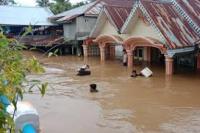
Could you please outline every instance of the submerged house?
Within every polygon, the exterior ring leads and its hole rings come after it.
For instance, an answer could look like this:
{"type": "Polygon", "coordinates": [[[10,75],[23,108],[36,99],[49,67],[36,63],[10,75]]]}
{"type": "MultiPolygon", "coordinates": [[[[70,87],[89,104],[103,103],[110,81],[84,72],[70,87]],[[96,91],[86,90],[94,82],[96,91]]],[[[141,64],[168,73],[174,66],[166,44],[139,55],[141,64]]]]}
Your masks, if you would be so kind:
{"type": "Polygon", "coordinates": [[[31,26],[33,30],[34,31],[27,36],[22,39],[22,42],[27,43],[29,43],[27,45],[39,46],[40,45],[46,45],[50,40],[53,41],[56,34],[55,29],[59,31],[59,26],[56,25],[52,23],[48,20],[49,17],[53,15],[53,13],[48,9],[50,8],[34,7],[30,7],[12,6],[0,6],[0,25],[8,36],[18,38],[18,36],[22,34],[24,30],[25,27],[31,26]]]}
{"type": "Polygon", "coordinates": [[[122,59],[123,53],[122,53],[124,48],[123,47],[123,42],[126,37],[126,35],[120,33],[121,29],[129,15],[131,11],[132,7],[110,6],[104,6],[97,20],[97,22],[95,26],[90,34],[89,38],[95,38],[92,44],[90,43],[86,39],[84,46],[84,56],[93,56],[94,54],[91,49],[95,45],[100,48],[100,52],[101,60],[103,61],[107,59],[122,59]]]}
{"type": "Polygon", "coordinates": [[[124,8],[120,10],[120,7],[113,7],[105,6],[100,14],[94,29],[89,36],[92,38],[96,38],[91,41],[86,40],[84,45],[85,49],[84,50],[85,56],[90,55],[89,50],[90,46],[98,44],[100,49],[100,57],[103,62],[107,57],[114,56],[117,51],[116,46],[120,45],[127,51],[128,57],[128,66],[132,67],[136,60],[140,59],[139,60],[151,62],[161,62],[165,63],[166,69],[166,74],[169,75],[173,74],[174,70],[174,63],[176,67],[181,65],[195,68],[199,66],[199,55],[198,51],[200,36],[200,30],[199,26],[200,20],[199,18],[200,14],[200,10],[198,5],[200,5],[200,0],[193,0],[192,4],[184,0],[139,0],[134,2],[132,9],[128,17],[124,14],[128,12],[128,10],[124,8]]]}
{"type": "MultiPolygon", "coordinates": [[[[102,8],[106,5],[110,5],[132,7],[133,3],[133,1],[131,0],[97,0],[97,1],[84,5],[80,7],[75,8],[59,14],[53,16],[49,18],[51,21],[52,22],[63,25],[64,33],[64,37],[67,42],[68,42],[67,45],[70,45],[72,50],[72,54],[79,55],[83,54],[83,49],[82,45],[84,40],[88,39],[88,38],[96,23],[97,18],[102,8]]],[[[99,50],[94,47],[93,49],[94,53],[97,53],[98,51],[99,50]]]]}

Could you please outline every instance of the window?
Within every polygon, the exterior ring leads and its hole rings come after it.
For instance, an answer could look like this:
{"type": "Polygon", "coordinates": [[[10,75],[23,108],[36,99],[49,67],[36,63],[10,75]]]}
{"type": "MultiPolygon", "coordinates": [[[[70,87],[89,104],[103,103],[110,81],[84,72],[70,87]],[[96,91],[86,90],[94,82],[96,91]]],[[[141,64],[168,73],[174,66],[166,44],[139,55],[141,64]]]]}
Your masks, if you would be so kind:
{"type": "Polygon", "coordinates": [[[141,47],[137,48],[136,48],[134,52],[134,59],[139,60],[139,61],[143,60],[143,50],[144,52],[143,48],[139,48],[141,47]]]}

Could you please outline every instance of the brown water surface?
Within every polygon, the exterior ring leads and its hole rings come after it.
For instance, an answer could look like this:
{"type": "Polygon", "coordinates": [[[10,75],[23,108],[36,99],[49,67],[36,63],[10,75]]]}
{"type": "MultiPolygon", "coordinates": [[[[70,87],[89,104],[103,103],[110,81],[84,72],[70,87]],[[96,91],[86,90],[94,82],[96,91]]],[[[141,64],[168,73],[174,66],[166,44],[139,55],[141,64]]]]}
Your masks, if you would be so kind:
{"type": "MultiPolygon", "coordinates": [[[[27,77],[30,79],[38,79],[49,82],[49,87],[47,93],[43,99],[41,97],[36,89],[33,94],[27,94],[25,100],[32,102],[37,109],[40,115],[41,129],[41,133],[200,133],[200,74],[180,74],[169,77],[165,76],[164,71],[164,67],[152,67],[155,76],[148,78],[139,77],[137,78],[130,78],[130,70],[125,67],[123,67],[120,61],[106,61],[105,63],[101,63],[99,59],[94,57],[86,60],[80,57],[67,56],[53,57],[48,58],[39,53],[26,51],[24,53],[27,58],[34,55],[45,65],[46,73],[39,75],[31,75],[27,77]],[[76,70],[84,63],[90,64],[92,74],[91,76],[81,77],[76,76],[76,70]],[[98,86],[99,93],[93,94],[89,93],[89,84],[96,83],[98,86]]],[[[143,68],[137,67],[137,71],[143,68]]]]}

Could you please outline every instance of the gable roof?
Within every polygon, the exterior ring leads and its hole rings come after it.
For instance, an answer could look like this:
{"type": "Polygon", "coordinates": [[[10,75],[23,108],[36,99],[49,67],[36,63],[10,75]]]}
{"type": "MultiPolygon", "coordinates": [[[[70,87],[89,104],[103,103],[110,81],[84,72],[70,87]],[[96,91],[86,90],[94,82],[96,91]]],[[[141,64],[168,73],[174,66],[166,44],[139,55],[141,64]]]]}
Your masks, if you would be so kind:
{"type": "Polygon", "coordinates": [[[122,32],[126,32],[128,27],[128,25],[130,25],[133,18],[137,11],[137,10],[141,10],[142,14],[143,12],[144,17],[157,31],[165,41],[168,49],[173,49],[187,47],[195,45],[195,42],[200,39],[198,35],[195,31],[190,25],[188,21],[181,15],[178,13],[175,7],[171,2],[167,1],[144,0],[140,0],[133,8],[131,13],[125,24],[122,29],[122,32]]]}
{"type": "Polygon", "coordinates": [[[52,23],[48,21],[48,17],[52,16],[53,14],[48,8],[36,7],[30,7],[12,6],[0,6],[0,25],[30,25],[40,26],[44,25],[45,26],[49,26],[53,25],[52,23]]]}
{"type": "Polygon", "coordinates": [[[129,15],[131,11],[131,7],[123,7],[109,6],[105,6],[106,11],[107,9],[107,14],[114,23],[118,30],[120,31],[122,27],[129,15]]]}
{"type": "Polygon", "coordinates": [[[73,9],[66,11],[50,17],[50,19],[54,20],[54,18],[57,22],[68,21],[74,18],[87,12],[87,10],[93,7],[96,3],[97,2],[94,2],[87,4],[73,9]]]}
{"type": "Polygon", "coordinates": [[[96,37],[98,33],[99,33],[103,26],[107,19],[113,26],[114,26],[117,32],[120,32],[121,29],[129,15],[131,11],[131,7],[126,7],[110,6],[104,6],[104,7],[101,12],[98,18],[95,26],[90,36],[92,37],[96,37]]]}
{"type": "Polygon", "coordinates": [[[50,19],[55,21],[58,22],[64,23],[65,22],[73,19],[81,15],[89,16],[93,16],[97,17],[101,11],[104,5],[120,6],[123,7],[132,7],[133,1],[134,0],[97,0],[93,2],[76,8],[69,10],[59,14],[55,15],[51,17],[50,18],[50,19]]]}

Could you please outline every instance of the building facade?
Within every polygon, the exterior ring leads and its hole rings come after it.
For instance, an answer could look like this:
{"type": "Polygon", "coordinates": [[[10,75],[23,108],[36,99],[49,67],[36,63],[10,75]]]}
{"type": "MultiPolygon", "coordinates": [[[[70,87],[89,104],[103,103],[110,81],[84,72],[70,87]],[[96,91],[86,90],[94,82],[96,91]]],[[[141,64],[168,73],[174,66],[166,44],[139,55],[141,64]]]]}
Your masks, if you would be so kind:
{"type": "MultiPolygon", "coordinates": [[[[125,48],[128,55],[128,67],[132,67],[136,60],[140,60],[150,62],[164,62],[166,69],[166,74],[171,76],[174,72],[174,66],[184,66],[196,68],[199,68],[199,57],[198,48],[200,36],[199,31],[199,8],[198,6],[200,3],[198,0],[194,0],[191,6],[187,1],[171,0],[173,1],[147,0],[140,0],[134,2],[131,12],[124,8],[112,6],[105,6],[99,16],[96,23],[95,27],[90,36],[90,37],[95,39],[89,43],[97,43],[100,49],[100,56],[102,61],[106,60],[108,56],[114,56],[116,52],[116,44],[121,45],[124,50],[125,48]],[[128,16],[124,15],[128,12],[128,16]],[[197,5],[192,5],[195,3],[197,5]]],[[[84,50],[85,56],[88,56],[88,47],[92,44],[85,43],[84,50]]]]}

